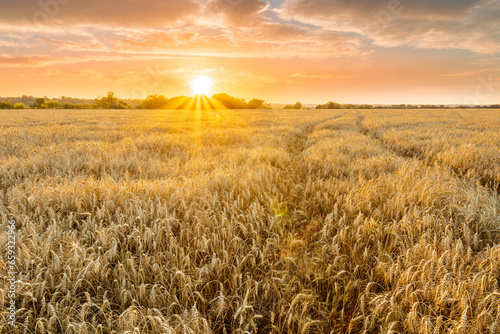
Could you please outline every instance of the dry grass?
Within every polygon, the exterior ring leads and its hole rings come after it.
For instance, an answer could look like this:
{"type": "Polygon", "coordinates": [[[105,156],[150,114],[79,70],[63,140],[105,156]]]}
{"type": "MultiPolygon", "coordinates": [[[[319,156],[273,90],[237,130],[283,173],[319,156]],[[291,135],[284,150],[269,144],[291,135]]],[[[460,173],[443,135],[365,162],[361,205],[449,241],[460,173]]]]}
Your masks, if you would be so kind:
{"type": "MultiPolygon", "coordinates": [[[[2,232],[7,230],[8,217],[18,222],[18,330],[7,326],[6,280],[0,287],[0,333],[456,333],[495,333],[500,330],[500,202],[497,191],[500,180],[500,116],[497,111],[350,111],[260,111],[107,111],[62,112],[40,111],[0,111],[0,215],[2,232]]],[[[6,259],[7,233],[0,236],[0,257],[6,259]]],[[[6,272],[5,262],[0,262],[0,272],[6,272]]]]}

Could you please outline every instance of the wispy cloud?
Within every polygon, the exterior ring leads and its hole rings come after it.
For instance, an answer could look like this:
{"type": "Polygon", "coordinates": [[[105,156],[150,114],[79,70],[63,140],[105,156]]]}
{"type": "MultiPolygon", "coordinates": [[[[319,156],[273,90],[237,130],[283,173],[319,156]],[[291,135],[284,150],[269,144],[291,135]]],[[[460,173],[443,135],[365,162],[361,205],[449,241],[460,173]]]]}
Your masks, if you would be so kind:
{"type": "MultiPolygon", "coordinates": [[[[167,57],[163,55],[151,54],[148,55],[144,54],[137,55],[132,58],[128,55],[89,55],[81,57],[74,56],[62,57],[52,57],[43,55],[13,56],[2,54],[0,54],[0,68],[4,67],[5,68],[40,68],[57,65],[71,65],[85,63],[129,61],[132,59],[136,61],[158,60],[175,59],[179,59],[179,57],[167,57]]],[[[186,57],[181,57],[183,59],[190,59],[186,57]]]]}
{"type": "Polygon", "coordinates": [[[460,73],[448,74],[441,75],[441,76],[448,77],[457,77],[472,76],[487,72],[491,72],[493,70],[489,69],[484,69],[480,70],[464,72],[460,73]]]}
{"type": "Polygon", "coordinates": [[[445,49],[455,48],[468,50],[479,53],[492,54],[500,52],[500,19],[500,2],[485,0],[444,0],[440,1],[428,0],[411,1],[364,0],[353,1],[349,0],[286,0],[278,11],[281,18],[288,21],[296,21],[314,25],[328,30],[352,32],[360,34],[371,40],[374,45],[386,47],[407,46],[422,48],[445,49]]]}
{"type": "Polygon", "coordinates": [[[154,0],[117,0],[55,1],[15,0],[17,1],[0,1],[0,22],[19,23],[32,26],[55,25],[71,25],[94,24],[113,26],[119,25],[126,26],[139,26],[143,27],[164,25],[184,20],[189,17],[197,14],[201,8],[199,2],[192,0],[164,0],[160,1],[154,0]]]}
{"type": "Polygon", "coordinates": [[[326,79],[331,78],[331,75],[322,73],[305,72],[301,72],[299,73],[295,73],[290,76],[293,77],[300,78],[313,79],[326,79]]]}
{"type": "Polygon", "coordinates": [[[42,55],[35,55],[14,57],[7,55],[0,55],[0,67],[38,67],[50,65],[62,60],[60,58],[56,58],[42,55]]]}

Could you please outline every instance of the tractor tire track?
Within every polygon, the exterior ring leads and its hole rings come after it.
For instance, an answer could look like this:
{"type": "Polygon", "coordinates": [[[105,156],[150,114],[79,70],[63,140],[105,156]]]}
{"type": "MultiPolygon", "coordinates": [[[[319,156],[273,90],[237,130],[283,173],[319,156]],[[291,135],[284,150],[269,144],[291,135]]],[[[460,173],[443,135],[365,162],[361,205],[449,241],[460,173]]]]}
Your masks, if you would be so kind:
{"type": "Polygon", "coordinates": [[[461,180],[470,182],[472,180],[477,180],[484,187],[496,193],[500,194],[500,184],[493,179],[482,176],[474,176],[474,171],[470,168],[464,168],[454,167],[446,163],[437,160],[434,156],[423,153],[425,152],[414,149],[407,149],[393,143],[389,143],[381,134],[368,128],[364,123],[365,116],[358,111],[358,119],[356,123],[359,129],[360,133],[371,138],[379,143],[384,148],[398,156],[407,159],[416,159],[427,166],[432,167],[436,164],[445,169],[450,171],[452,176],[461,180]],[[471,175],[471,177],[467,177],[467,175],[471,175]]]}
{"type": "Polygon", "coordinates": [[[302,229],[306,228],[311,222],[311,214],[305,206],[307,200],[305,191],[309,182],[314,182],[311,178],[308,165],[304,162],[304,156],[308,146],[308,139],[318,126],[333,120],[341,118],[352,111],[348,111],[343,113],[317,121],[302,126],[299,134],[294,133],[290,135],[287,146],[285,149],[290,158],[290,162],[286,167],[281,169],[283,183],[280,190],[280,196],[286,208],[286,214],[280,218],[286,232],[289,235],[296,235],[302,229]]]}

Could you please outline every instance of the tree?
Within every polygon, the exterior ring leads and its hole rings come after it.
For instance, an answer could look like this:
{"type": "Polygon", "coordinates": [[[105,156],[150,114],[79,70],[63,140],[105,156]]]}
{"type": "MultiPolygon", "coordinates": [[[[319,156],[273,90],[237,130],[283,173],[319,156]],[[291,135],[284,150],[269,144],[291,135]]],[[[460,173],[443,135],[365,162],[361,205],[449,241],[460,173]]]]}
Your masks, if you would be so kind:
{"type": "Polygon", "coordinates": [[[211,98],[213,101],[218,102],[216,106],[221,105],[228,109],[246,109],[249,107],[248,106],[244,99],[241,99],[237,98],[225,93],[218,93],[220,94],[213,95],[211,98]]]}
{"type": "Polygon", "coordinates": [[[98,98],[95,99],[96,105],[97,108],[102,109],[123,109],[128,108],[127,104],[121,101],[116,97],[115,97],[113,92],[109,91],[107,96],[106,97],[98,98]]]}
{"type": "Polygon", "coordinates": [[[343,109],[343,106],[341,104],[330,101],[329,102],[323,105],[319,105],[315,108],[318,109],[343,109]]]}
{"type": "Polygon", "coordinates": [[[63,109],[76,109],[77,107],[76,105],[68,102],[67,102],[63,104],[63,109]]]}
{"type": "Polygon", "coordinates": [[[283,108],[286,109],[304,109],[304,108],[301,102],[297,102],[293,105],[287,105],[283,108]]]}
{"type": "Polygon", "coordinates": [[[162,95],[150,95],[137,107],[140,109],[164,109],[168,108],[169,104],[169,99],[162,95]]]}
{"type": "Polygon", "coordinates": [[[42,109],[44,108],[45,98],[36,98],[35,102],[30,105],[31,108],[38,109],[42,109]]]}
{"type": "Polygon", "coordinates": [[[265,100],[255,98],[251,100],[250,100],[247,105],[248,105],[248,109],[270,109],[270,104],[265,101],[265,100]]]}
{"type": "Polygon", "coordinates": [[[25,103],[15,103],[14,105],[14,109],[26,109],[25,105],[23,104],[25,103]]]}
{"type": "Polygon", "coordinates": [[[51,101],[46,101],[42,106],[43,109],[62,109],[63,107],[63,106],[59,101],[55,100],[49,100],[51,101]]]}
{"type": "Polygon", "coordinates": [[[14,106],[13,105],[10,101],[6,102],[2,101],[0,101],[0,109],[13,109],[14,106]]]}

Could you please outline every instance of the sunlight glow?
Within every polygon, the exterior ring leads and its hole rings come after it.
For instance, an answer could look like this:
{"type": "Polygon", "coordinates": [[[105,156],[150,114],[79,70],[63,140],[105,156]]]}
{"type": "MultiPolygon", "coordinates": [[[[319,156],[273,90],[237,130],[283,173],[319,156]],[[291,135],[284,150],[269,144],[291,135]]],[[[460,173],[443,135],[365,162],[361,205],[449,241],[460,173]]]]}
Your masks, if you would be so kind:
{"type": "Polygon", "coordinates": [[[190,82],[191,86],[192,92],[197,95],[209,95],[211,91],[213,85],[213,81],[212,78],[204,76],[200,76],[195,78],[190,82]]]}

